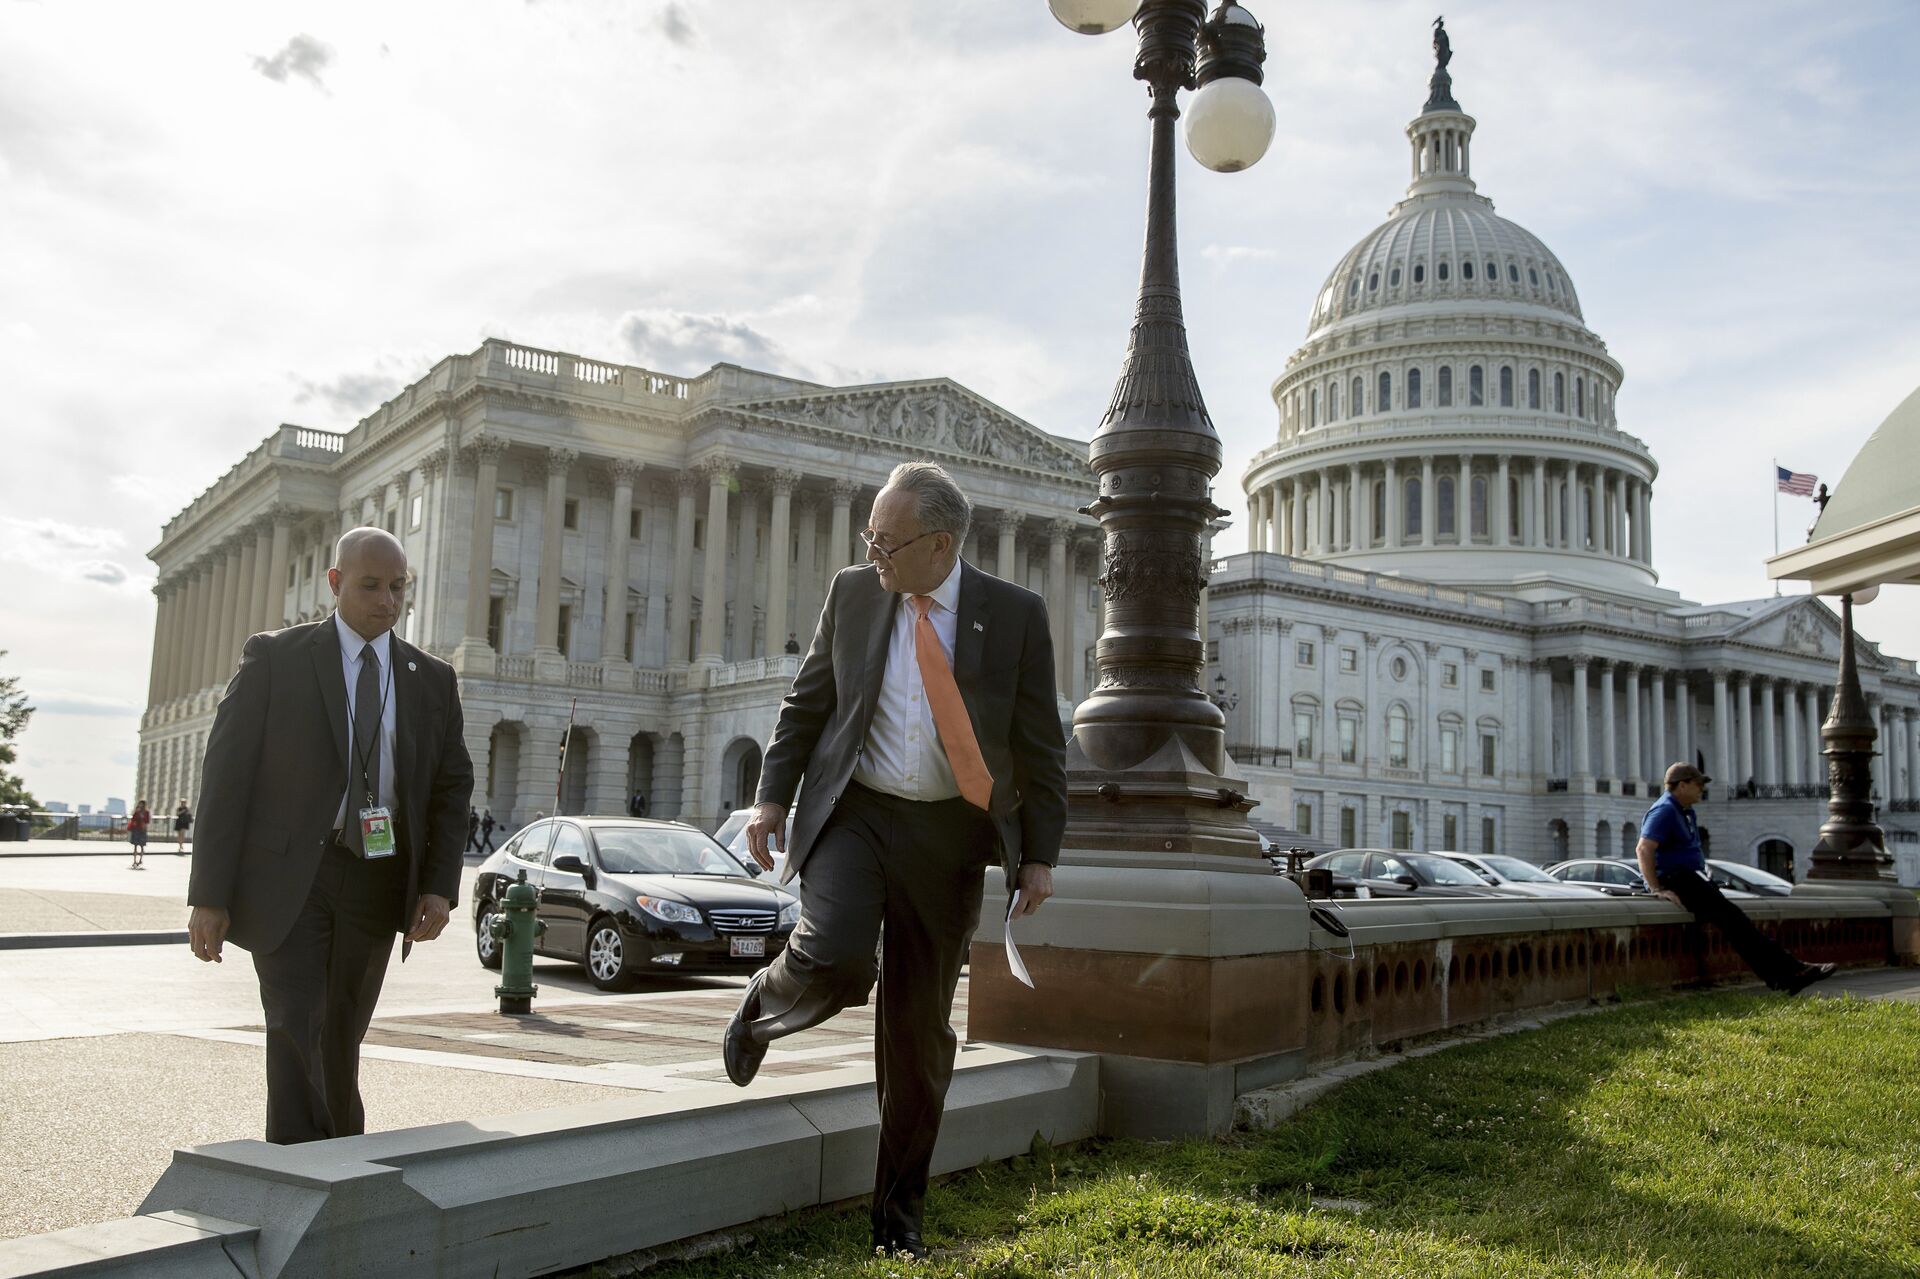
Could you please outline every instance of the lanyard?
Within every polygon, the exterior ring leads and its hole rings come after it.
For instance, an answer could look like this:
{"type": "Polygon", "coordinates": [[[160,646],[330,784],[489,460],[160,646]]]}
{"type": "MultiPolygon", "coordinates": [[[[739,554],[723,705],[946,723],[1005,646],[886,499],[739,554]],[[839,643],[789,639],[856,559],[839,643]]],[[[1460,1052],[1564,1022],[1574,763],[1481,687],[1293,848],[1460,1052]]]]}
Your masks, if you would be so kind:
{"type": "MultiPolygon", "coordinates": [[[[355,723],[357,716],[357,701],[349,710],[349,741],[350,755],[357,765],[362,777],[364,794],[370,808],[378,805],[379,795],[368,775],[374,751],[379,742],[378,736],[364,755],[360,752],[355,732],[355,723]]],[[[393,678],[390,646],[388,663],[384,663],[375,723],[377,734],[384,734],[384,709],[393,678]]],[[[367,653],[373,651],[370,641],[363,648],[359,661],[364,664],[367,653]]]]}

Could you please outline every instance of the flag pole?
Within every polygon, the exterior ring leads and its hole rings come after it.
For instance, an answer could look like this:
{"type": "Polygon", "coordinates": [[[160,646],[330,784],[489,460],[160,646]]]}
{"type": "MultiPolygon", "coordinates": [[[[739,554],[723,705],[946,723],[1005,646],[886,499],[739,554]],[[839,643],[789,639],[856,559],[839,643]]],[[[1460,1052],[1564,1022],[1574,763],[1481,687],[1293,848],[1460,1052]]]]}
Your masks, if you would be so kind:
{"type": "MultiPolygon", "coordinates": [[[[1772,481],[1774,554],[1777,558],[1780,553],[1778,518],[1779,472],[1777,458],[1773,458],[1771,467],[1772,481]]],[[[1782,595],[1779,579],[1774,580],[1774,595],[1777,599],[1782,595]]]]}
{"type": "Polygon", "coordinates": [[[554,816],[559,817],[561,813],[564,790],[566,759],[574,724],[577,701],[576,697],[570,701],[569,719],[563,737],[560,750],[558,775],[556,783],[556,797],[554,807],[554,816]]]}

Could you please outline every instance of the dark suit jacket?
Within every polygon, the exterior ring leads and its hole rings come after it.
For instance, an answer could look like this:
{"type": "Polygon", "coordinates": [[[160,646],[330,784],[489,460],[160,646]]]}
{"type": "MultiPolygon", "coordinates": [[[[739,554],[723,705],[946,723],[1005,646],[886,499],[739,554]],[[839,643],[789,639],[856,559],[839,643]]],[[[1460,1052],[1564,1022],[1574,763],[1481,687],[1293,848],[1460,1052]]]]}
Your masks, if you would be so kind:
{"type": "MultiPolygon", "coordinates": [[[[331,615],[319,622],[252,636],[221,702],[208,738],[189,889],[189,904],[222,907],[230,912],[230,941],[257,954],[277,949],[305,902],[330,836],[348,780],[347,702],[337,625],[331,615]]],[[[406,861],[406,900],[396,904],[395,929],[403,929],[421,892],[457,900],[473,780],[453,668],[393,635],[390,644],[396,716],[394,769],[397,854],[406,861]]]]}
{"type": "MultiPolygon", "coordinates": [[[[953,672],[994,785],[988,813],[999,836],[999,851],[1011,891],[1019,862],[1057,863],[1066,818],[1065,752],[1057,705],[1051,640],[1044,601],[1035,593],[962,563],[953,672]]],[[[843,568],[832,580],[813,641],[783,705],[762,766],[757,800],[790,807],[804,775],[805,782],[788,836],[787,876],[800,875],[809,852],[850,780],[868,734],[882,686],[889,639],[902,594],[885,590],[869,566],[843,568]]]]}

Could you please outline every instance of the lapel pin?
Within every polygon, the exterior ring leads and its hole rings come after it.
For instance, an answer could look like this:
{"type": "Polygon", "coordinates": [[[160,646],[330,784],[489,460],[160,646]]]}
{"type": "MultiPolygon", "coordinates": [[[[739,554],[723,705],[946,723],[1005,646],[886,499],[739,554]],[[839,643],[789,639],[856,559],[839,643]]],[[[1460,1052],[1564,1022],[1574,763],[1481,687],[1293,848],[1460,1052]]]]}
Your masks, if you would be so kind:
{"type": "Polygon", "coordinates": [[[407,669],[411,672],[417,672],[417,664],[410,660],[407,664],[407,669]]]}
{"type": "Polygon", "coordinates": [[[976,620],[973,624],[974,630],[978,632],[984,632],[984,624],[976,620]]]}

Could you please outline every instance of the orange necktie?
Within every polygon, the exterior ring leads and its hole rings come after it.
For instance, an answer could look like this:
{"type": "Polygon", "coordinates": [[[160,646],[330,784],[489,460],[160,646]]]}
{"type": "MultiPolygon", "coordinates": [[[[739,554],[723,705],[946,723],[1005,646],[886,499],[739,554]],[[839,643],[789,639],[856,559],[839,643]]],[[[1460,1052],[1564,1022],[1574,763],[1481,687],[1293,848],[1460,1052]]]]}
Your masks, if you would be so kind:
{"type": "Polygon", "coordinates": [[[934,602],[930,596],[914,595],[908,597],[918,616],[915,626],[916,657],[938,735],[963,798],[983,811],[989,807],[993,781],[980,752],[973,728],[944,650],[928,614],[934,602]]]}

